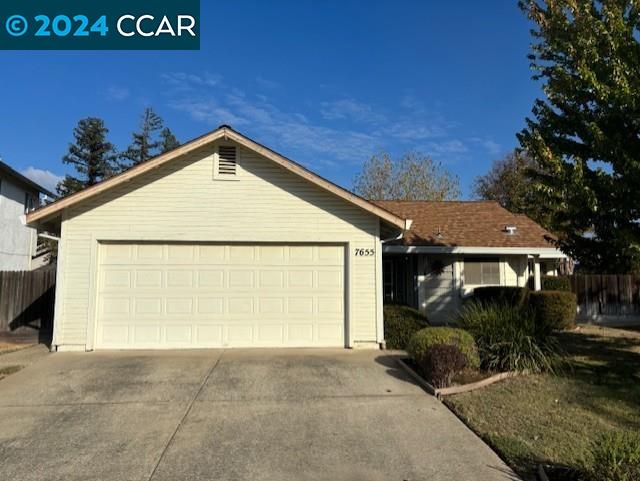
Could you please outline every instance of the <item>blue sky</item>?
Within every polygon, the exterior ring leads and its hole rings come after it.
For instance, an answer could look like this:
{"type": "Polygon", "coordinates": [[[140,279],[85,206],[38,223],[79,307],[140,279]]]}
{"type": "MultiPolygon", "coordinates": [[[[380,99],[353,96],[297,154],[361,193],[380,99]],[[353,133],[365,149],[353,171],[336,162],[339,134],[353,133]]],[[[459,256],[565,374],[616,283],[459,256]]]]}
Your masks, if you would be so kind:
{"type": "Polygon", "coordinates": [[[432,156],[460,177],[464,197],[469,196],[473,178],[489,169],[490,163],[517,145],[516,136],[541,89],[532,80],[528,64],[529,25],[514,1],[339,1],[332,2],[290,1],[203,1],[201,16],[201,50],[188,52],[119,51],[115,52],[0,52],[3,67],[0,79],[0,155],[8,164],[50,186],[68,170],[60,161],[72,139],[72,129],[79,119],[89,116],[103,117],[110,130],[110,140],[124,150],[145,106],[152,106],[183,142],[225,123],[348,188],[356,172],[372,153],[383,150],[396,154],[416,149],[432,156]]]}

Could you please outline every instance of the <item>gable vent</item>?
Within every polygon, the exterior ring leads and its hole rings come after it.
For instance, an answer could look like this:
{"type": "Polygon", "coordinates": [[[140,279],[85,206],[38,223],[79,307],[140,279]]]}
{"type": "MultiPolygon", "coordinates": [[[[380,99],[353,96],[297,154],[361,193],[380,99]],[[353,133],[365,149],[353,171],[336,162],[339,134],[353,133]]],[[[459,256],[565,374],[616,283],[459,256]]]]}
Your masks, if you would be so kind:
{"type": "Polygon", "coordinates": [[[236,175],[236,146],[219,146],[218,155],[218,174],[223,175],[236,175]]]}

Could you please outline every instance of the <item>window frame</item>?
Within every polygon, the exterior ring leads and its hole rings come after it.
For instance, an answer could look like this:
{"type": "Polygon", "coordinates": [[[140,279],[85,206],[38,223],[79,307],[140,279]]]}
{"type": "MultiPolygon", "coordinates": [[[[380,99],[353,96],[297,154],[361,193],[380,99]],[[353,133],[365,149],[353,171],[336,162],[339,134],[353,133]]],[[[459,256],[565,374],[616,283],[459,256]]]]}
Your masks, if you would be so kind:
{"type": "Polygon", "coordinates": [[[37,208],[37,204],[36,197],[34,196],[29,192],[25,192],[24,209],[24,213],[26,214],[30,212],[31,212],[37,208]],[[30,206],[30,200],[32,201],[30,206]]]}
{"type": "Polygon", "coordinates": [[[465,257],[463,260],[463,280],[465,286],[497,286],[502,285],[501,258],[497,257],[465,257]],[[479,268],[480,282],[469,282],[468,277],[468,270],[467,268],[468,264],[479,264],[479,268]],[[498,269],[495,273],[490,272],[485,274],[484,269],[485,265],[498,269]],[[485,276],[497,276],[497,280],[495,278],[485,280],[485,276]],[[496,280],[496,282],[489,282],[489,280],[496,280]]]}

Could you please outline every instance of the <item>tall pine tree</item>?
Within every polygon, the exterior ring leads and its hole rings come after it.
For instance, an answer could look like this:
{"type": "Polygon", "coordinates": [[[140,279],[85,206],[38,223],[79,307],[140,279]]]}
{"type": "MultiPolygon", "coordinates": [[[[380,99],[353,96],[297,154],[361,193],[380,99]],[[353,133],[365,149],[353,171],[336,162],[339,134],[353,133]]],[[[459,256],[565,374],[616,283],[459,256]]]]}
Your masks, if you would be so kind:
{"type": "Polygon", "coordinates": [[[520,6],[534,23],[531,65],[535,72],[534,79],[542,81],[546,98],[535,101],[532,118],[527,120],[527,126],[519,135],[519,140],[540,167],[533,179],[537,193],[545,199],[541,204],[548,210],[553,230],[558,234],[560,247],[589,270],[596,272],[622,273],[640,270],[640,42],[640,6],[636,0],[521,0],[520,6]]]}
{"type": "Polygon", "coordinates": [[[68,152],[63,158],[63,163],[72,165],[77,172],[77,176],[67,175],[57,186],[58,195],[64,196],[93,185],[115,174],[116,170],[116,154],[114,146],[107,139],[108,130],[102,119],[91,117],[80,120],[73,131],[75,142],[69,145],[68,152]]]}
{"type": "Polygon", "coordinates": [[[127,168],[138,164],[144,162],[157,154],[162,145],[162,141],[157,139],[157,135],[163,128],[163,121],[161,117],[154,112],[152,108],[147,107],[143,113],[140,125],[140,131],[132,134],[133,139],[132,143],[125,152],[119,156],[126,162],[121,167],[127,168]]]}
{"type": "Polygon", "coordinates": [[[164,153],[172,150],[180,146],[180,143],[172,132],[169,128],[164,128],[160,133],[160,153],[164,153]]]}

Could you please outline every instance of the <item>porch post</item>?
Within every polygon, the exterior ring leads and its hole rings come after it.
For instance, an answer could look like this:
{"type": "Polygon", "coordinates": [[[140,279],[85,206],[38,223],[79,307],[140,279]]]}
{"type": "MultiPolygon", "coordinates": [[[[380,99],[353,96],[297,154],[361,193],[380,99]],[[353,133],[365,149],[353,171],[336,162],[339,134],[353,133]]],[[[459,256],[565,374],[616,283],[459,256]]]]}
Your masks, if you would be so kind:
{"type": "Polygon", "coordinates": [[[539,257],[537,256],[535,257],[534,258],[534,290],[536,291],[540,291],[541,289],[541,279],[540,264],[539,257]]]}

